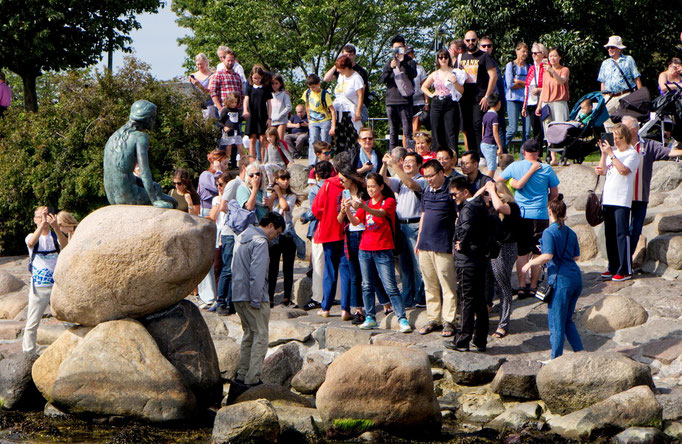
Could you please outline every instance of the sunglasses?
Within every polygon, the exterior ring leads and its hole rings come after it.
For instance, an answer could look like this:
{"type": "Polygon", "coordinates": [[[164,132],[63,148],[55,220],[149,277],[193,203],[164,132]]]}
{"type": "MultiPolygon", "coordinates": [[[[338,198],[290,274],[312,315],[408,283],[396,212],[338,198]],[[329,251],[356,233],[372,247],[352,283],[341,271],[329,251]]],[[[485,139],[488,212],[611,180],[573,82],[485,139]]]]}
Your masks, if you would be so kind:
{"type": "Polygon", "coordinates": [[[484,48],[488,48],[494,46],[491,44],[481,44],[480,47],[484,48]]]}
{"type": "Polygon", "coordinates": [[[542,54],[542,52],[532,52],[532,55],[537,55],[542,54]]]}
{"type": "Polygon", "coordinates": [[[182,185],[183,183],[178,181],[174,181],[173,184],[176,185],[182,185]]]}
{"type": "Polygon", "coordinates": [[[479,39],[465,39],[466,42],[475,42],[479,39]]]}
{"type": "Polygon", "coordinates": [[[440,60],[441,59],[447,59],[450,57],[443,55],[436,57],[440,60]]]}
{"type": "Polygon", "coordinates": [[[326,156],[330,156],[332,152],[330,151],[323,151],[322,154],[326,156]]]}
{"type": "Polygon", "coordinates": [[[261,173],[259,172],[254,172],[256,173],[252,173],[248,174],[248,177],[253,178],[251,177],[257,176],[261,176],[261,173]]]}

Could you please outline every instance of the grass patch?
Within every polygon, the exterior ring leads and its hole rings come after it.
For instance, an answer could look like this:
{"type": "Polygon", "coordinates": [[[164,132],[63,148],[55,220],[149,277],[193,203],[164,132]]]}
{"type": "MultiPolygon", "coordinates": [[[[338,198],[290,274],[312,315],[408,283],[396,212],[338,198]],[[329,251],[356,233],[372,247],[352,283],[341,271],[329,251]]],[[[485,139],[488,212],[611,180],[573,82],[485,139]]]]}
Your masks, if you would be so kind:
{"type": "Polygon", "coordinates": [[[343,433],[361,433],[373,428],[375,424],[372,420],[362,419],[335,419],[333,422],[333,426],[338,432],[343,433]]]}

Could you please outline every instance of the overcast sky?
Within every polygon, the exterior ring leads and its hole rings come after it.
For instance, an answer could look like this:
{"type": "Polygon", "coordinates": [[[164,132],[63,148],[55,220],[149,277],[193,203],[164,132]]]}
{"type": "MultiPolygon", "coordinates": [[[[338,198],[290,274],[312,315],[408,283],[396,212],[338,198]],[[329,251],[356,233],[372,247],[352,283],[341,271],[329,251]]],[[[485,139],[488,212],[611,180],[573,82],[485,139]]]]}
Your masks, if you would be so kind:
{"type": "MultiPolygon", "coordinates": [[[[185,75],[182,65],[186,56],[184,47],[178,46],[177,39],[190,33],[189,29],[179,27],[175,22],[176,16],[170,9],[170,0],[165,7],[160,9],[157,14],[142,14],[137,17],[142,26],[140,30],[134,31],[130,35],[133,40],[132,47],[137,58],[151,65],[151,74],[159,80],[167,80],[177,76],[185,75]]],[[[123,65],[124,52],[115,52],[113,57],[114,71],[123,65]]],[[[102,68],[106,67],[107,61],[106,53],[98,67],[102,68]]]]}

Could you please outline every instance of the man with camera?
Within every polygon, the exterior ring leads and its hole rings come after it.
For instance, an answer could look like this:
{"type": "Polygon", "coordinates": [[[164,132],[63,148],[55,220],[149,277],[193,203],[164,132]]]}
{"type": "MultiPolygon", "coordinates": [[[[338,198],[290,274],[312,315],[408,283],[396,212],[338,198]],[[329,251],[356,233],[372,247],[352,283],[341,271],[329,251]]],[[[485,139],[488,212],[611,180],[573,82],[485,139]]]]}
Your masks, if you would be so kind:
{"type": "Polygon", "coordinates": [[[400,35],[396,35],[391,41],[391,57],[384,66],[380,80],[386,85],[386,109],[389,125],[389,149],[396,147],[399,141],[398,132],[398,126],[402,127],[403,141],[402,146],[407,148],[412,136],[412,113],[414,86],[413,82],[417,75],[416,64],[406,53],[405,39],[400,35]]]}

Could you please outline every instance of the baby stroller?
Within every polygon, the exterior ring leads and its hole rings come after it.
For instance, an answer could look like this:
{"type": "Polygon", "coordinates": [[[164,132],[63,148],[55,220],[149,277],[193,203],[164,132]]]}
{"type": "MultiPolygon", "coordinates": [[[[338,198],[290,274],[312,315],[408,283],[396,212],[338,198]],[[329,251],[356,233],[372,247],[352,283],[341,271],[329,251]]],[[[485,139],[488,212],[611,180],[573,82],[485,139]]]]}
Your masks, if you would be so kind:
{"type": "Polygon", "coordinates": [[[569,122],[553,122],[549,124],[546,135],[549,145],[548,150],[561,154],[560,165],[566,165],[569,158],[574,163],[581,164],[587,155],[599,149],[597,143],[603,130],[603,124],[610,117],[606,108],[606,102],[601,92],[593,92],[587,94],[579,99],[569,114],[569,122]],[[577,116],[580,110],[580,104],[587,99],[593,101],[593,109],[588,122],[584,125],[577,121],[577,116]]]}
{"type": "Polygon", "coordinates": [[[667,121],[672,123],[671,133],[671,137],[676,140],[682,140],[682,89],[680,84],[676,84],[677,89],[670,89],[669,87],[667,92],[653,100],[651,107],[653,113],[650,120],[640,128],[639,135],[642,137],[647,137],[654,126],[661,124],[661,141],[663,142],[664,133],[663,122],[667,121]]]}

